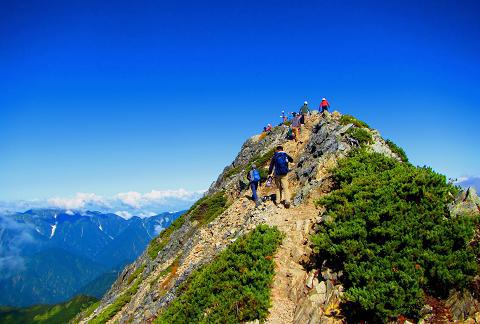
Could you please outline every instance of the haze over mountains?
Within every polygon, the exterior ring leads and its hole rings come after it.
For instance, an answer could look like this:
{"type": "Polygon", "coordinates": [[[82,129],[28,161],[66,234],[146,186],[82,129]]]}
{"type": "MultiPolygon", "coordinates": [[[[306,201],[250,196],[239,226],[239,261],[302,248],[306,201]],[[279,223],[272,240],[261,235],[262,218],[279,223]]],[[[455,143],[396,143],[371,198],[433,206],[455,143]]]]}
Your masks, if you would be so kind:
{"type": "Polygon", "coordinates": [[[134,216],[126,219],[115,214],[92,211],[81,212],[62,209],[33,209],[22,213],[2,214],[0,218],[0,305],[23,306],[39,303],[55,303],[63,301],[79,293],[100,297],[116,278],[118,272],[128,263],[136,259],[144,250],[150,240],[157,235],[183,212],[166,213],[144,218],[134,216]]]}

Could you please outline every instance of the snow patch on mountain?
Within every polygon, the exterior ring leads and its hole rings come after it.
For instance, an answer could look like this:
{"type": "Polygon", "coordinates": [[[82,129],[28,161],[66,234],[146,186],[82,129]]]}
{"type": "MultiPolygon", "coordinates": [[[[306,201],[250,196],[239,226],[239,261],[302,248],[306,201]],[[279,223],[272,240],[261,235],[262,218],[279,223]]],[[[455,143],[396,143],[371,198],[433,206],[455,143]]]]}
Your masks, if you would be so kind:
{"type": "Polygon", "coordinates": [[[51,239],[54,235],[55,234],[58,223],[57,222],[53,225],[51,225],[51,233],[49,238],[51,239]]]}

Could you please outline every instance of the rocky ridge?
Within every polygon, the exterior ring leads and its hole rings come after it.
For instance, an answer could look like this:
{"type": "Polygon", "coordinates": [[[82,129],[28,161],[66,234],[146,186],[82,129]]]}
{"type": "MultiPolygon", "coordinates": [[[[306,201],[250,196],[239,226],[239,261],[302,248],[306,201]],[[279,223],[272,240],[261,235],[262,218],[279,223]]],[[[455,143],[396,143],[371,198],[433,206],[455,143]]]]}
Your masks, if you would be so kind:
{"type": "MultiPolygon", "coordinates": [[[[185,221],[170,237],[164,248],[152,259],[146,252],[135,262],[127,267],[93,312],[83,317],[80,322],[88,322],[118,300],[132,285],[131,275],[141,270],[138,288],[127,302],[121,306],[109,322],[128,323],[141,323],[153,321],[157,316],[176,296],[179,285],[185,281],[194,270],[209,262],[231,243],[260,224],[276,225],[285,235],[283,242],[274,258],[276,267],[276,272],[271,294],[272,304],[267,323],[334,323],[343,321],[339,306],[343,290],[340,280],[343,273],[335,273],[326,268],[316,269],[309,265],[309,257],[311,252],[309,239],[316,225],[323,223],[322,211],[314,206],[313,201],[331,191],[332,187],[329,171],[338,161],[359,144],[349,133],[349,129],[356,126],[352,124],[342,125],[340,112],[322,114],[312,113],[301,130],[300,143],[285,140],[287,128],[277,125],[268,136],[257,135],[247,140],[231,165],[227,166],[207,192],[207,197],[224,191],[230,203],[228,208],[210,223],[202,224],[187,214],[185,221]],[[268,200],[256,209],[245,190],[247,184],[245,176],[250,162],[261,161],[259,167],[266,168],[265,158],[279,143],[295,159],[289,177],[290,187],[295,205],[291,209],[279,208],[268,200]]],[[[367,129],[373,140],[368,146],[371,150],[399,159],[376,130],[367,129]]],[[[259,190],[260,196],[268,196],[273,193],[274,189],[263,186],[259,190]]]]}

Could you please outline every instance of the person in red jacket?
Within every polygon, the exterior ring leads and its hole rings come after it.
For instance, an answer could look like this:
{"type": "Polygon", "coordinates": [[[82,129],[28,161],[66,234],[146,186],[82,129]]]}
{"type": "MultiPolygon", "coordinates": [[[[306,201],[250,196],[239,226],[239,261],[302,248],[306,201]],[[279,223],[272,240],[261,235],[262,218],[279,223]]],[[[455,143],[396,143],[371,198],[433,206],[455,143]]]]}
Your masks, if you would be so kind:
{"type": "Polygon", "coordinates": [[[329,107],[330,109],[330,105],[329,102],[325,99],[327,98],[322,98],[322,100],[320,104],[321,113],[325,112],[323,111],[328,111],[329,107]]]}

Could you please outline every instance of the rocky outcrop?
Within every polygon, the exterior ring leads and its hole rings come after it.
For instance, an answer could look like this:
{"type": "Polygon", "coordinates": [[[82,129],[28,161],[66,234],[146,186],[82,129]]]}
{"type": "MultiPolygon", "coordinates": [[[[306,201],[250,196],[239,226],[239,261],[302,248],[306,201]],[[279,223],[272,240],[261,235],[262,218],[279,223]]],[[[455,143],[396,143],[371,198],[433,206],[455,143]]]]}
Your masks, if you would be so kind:
{"type": "Polygon", "coordinates": [[[452,215],[472,215],[480,213],[480,199],[477,194],[475,188],[469,187],[467,190],[463,191],[456,197],[455,202],[451,205],[450,210],[452,215]]]}

